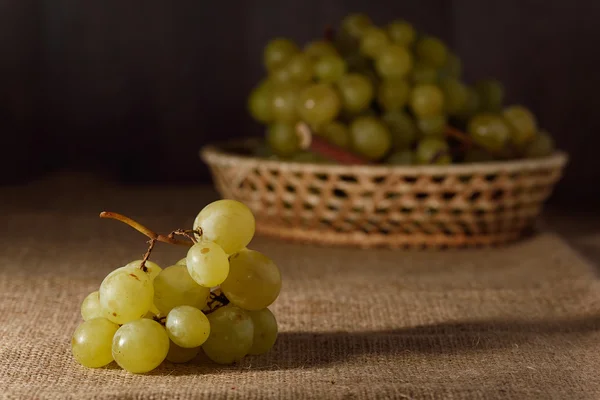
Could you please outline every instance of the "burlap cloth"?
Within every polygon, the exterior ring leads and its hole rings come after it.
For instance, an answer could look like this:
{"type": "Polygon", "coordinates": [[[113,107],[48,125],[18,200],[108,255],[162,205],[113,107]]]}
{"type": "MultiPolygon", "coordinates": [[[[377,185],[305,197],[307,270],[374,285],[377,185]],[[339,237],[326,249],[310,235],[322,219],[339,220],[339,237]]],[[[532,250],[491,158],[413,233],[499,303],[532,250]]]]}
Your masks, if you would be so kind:
{"type": "MultiPolygon", "coordinates": [[[[71,359],[70,336],[80,320],[79,305],[84,296],[97,287],[106,273],[138,257],[145,251],[144,237],[118,222],[98,220],[97,214],[102,208],[127,213],[161,232],[190,224],[196,212],[215,195],[210,190],[99,188],[94,184],[64,184],[54,182],[1,190],[0,263],[0,398],[35,399],[140,398],[165,399],[267,398],[296,399],[313,398],[484,399],[511,398],[600,399],[600,286],[590,265],[557,236],[545,233],[502,249],[451,251],[433,253],[312,247],[256,238],[252,246],[270,255],[281,268],[284,278],[283,292],[272,308],[278,319],[281,333],[275,348],[266,355],[247,358],[236,366],[218,366],[201,357],[188,365],[166,364],[147,376],[135,376],[112,366],[95,370],[83,368],[71,359]]],[[[157,247],[154,259],[165,266],[183,256],[182,249],[163,245],[157,247]]]]}

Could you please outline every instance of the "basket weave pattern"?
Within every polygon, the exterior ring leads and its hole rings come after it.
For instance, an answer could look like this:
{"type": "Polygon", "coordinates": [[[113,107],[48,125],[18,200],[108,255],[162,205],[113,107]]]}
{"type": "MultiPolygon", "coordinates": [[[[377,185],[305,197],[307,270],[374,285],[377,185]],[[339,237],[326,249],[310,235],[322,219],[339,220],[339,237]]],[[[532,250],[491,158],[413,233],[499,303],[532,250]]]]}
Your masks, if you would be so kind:
{"type": "Polygon", "coordinates": [[[532,225],[560,177],[567,158],[565,154],[559,153],[544,159],[463,165],[410,167],[382,166],[352,166],[282,162],[237,155],[222,148],[210,146],[201,150],[201,157],[210,167],[216,187],[223,197],[239,200],[248,205],[257,217],[257,232],[286,239],[333,245],[404,247],[458,247],[470,245],[499,244],[518,239],[532,225]]]}

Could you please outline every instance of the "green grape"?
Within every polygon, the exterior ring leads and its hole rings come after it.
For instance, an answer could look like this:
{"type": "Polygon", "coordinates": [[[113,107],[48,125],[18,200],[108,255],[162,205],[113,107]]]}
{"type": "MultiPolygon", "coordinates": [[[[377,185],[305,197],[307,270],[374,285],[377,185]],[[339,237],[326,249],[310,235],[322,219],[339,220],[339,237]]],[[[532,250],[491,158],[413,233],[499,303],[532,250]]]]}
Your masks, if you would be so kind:
{"type": "Polygon", "coordinates": [[[380,53],[375,62],[375,66],[380,75],[384,78],[393,79],[406,77],[405,76],[409,73],[412,68],[413,62],[411,54],[406,48],[395,44],[392,44],[385,47],[380,53]]]}
{"type": "Polygon", "coordinates": [[[390,111],[401,110],[406,104],[408,100],[410,92],[410,88],[407,82],[402,79],[386,79],[381,82],[378,89],[378,94],[377,98],[378,102],[385,110],[390,111]]]}
{"type": "Polygon", "coordinates": [[[210,335],[202,347],[205,354],[213,361],[220,364],[230,364],[240,360],[247,355],[252,346],[254,335],[254,328],[252,320],[248,312],[230,304],[226,306],[219,308],[208,315],[211,329],[210,335]]]}
{"type": "Polygon", "coordinates": [[[298,101],[298,95],[300,90],[300,86],[293,84],[285,84],[281,85],[278,85],[273,88],[271,95],[271,109],[273,120],[280,122],[285,122],[292,123],[296,122],[298,118],[296,110],[296,106],[298,101]]]}
{"type": "Polygon", "coordinates": [[[522,147],[534,138],[538,130],[536,118],[531,111],[524,107],[519,105],[514,105],[504,109],[503,114],[504,119],[507,121],[511,128],[511,142],[518,147],[522,147]]]}
{"type": "Polygon", "coordinates": [[[166,357],[166,360],[173,363],[186,363],[196,358],[200,351],[201,347],[189,348],[184,348],[177,345],[171,341],[169,346],[169,350],[166,357]]]}
{"type": "Polygon", "coordinates": [[[272,111],[272,100],[271,98],[272,84],[269,80],[264,80],[256,87],[251,91],[248,101],[248,109],[252,117],[257,121],[264,123],[270,122],[273,118],[272,111]]]}
{"type": "Polygon", "coordinates": [[[346,63],[340,56],[336,55],[325,55],[317,60],[314,65],[314,73],[317,79],[321,82],[329,83],[337,81],[346,73],[347,67],[346,63]]]}
{"type": "Polygon", "coordinates": [[[465,107],[469,95],[467,87],[459,81],[451,78],[443,79],[440,86],[444,95],[444,103],[446,111],[451,115],[455,115],[461,112],[465,107]]]}
{"type": "Polygon", "coordinates": [[[434,164],[443,165],[450,164],[452,160],[449,153],[449,149],[448,145],[444,140],[436,138],[425,138],[419,142],[416,151],[415,157],[418,164],[434,164]]]}
{"type": "Polygon", "coordinates": [[[417,119],[417,127],[424,137],[443,137],[447,124],[447,117],[444,115],[435,115],[417,119]]]}
{"type": "Polygon", "coordinates": [[[476,148],[471,148],[466,151],[465,156],[464,163],[473,163],[493,161],[493,156],[488,152],[482,149],[476,148]]]}
{"type": "Polygon", "coordinates": [[[100,304],[105,313],[105,318],[118,324],[122,324],[137,319],[142,318],[151,308],[154,295],[153,285],[149,275],[138,268],[129,266],[115,270],[105,277],[100,286],[99,293],[100,304]]]}
{"type": "Polygon", "coordinates": [[[81,314],[84,321],[86,321],[95,318],[104,318],[106,315],[104,309],[101,307],[99,299],[99,291],[95,291],[86,296],[81,305],[81,314]]]}
{"type": "Polygon", "coordinates": [[[417,136],[417,128],[411,117],[403,111],[394,111],[392,112],[386,112],[382,117],[382,119],[390,131],[392,143],[392,148],[398,150],[406,149],[408,147],[414,142],[417,136]]]}
{"type": "Polygon", "coordinates": [[[223,199],[211,203],[202,209],[196,218],[193,225],[194,230],[202,229],[202,239],[214,242],[223,248],[227,254],[232,254],[241,250],[249,244],[255,232],[255,219],[250,209],[244,204],[238,201],[229,199],[223,199]]]}
{"type": "Polygon", "coordinates": [[[539,132],[527,146],[525,150],[525,156],[528,158],[538,158],[545,157],[551,155],[554,151],[554,142],[552,138],[548,133],[544,132],[539,132]]]}
{"type": "Polygon", "coordinates": [[[419,117],[427,117],[441,114],[444,107],[444,96],[442,91],[437,86],[429,84],[425,84],[421,85],[418,85],[413,88],[410,98],[410,107],[414,114],[419,117]]]}
{"type": "Polygon", "coordinates": [[[433,84],[437,83],[438,78],[438,74],[437,70],[433,67],[429,65],[422,62],[417,62],[413,68],[410,78],[411,82],[416,85],[425,84],[433,84]]]}
{"type": "Polygon", "coordinates": [[[441,68],[447,63],[448,51],[444,43],[440,40],[434,37],[426,36],[421,38],[416,42],[415,49],[417,57],[422,61],[436,68],[441,68]]]}
{"type": "Polygon", "coordinates": [[[337,84],[338,89],[341,97],[344,110],[353,113],[357,113],[368,108],[373,98],[373,87],[369,79],[362,75],[354,73],[350,73],[342,77],[337,84]]]}
{"type": "Polygon", "coordinates": [[[504,89],[501,83],[495,80],[484,80],[476,83],[476,90],[478,94],[480,102],[480,111],[497,112],[501,110],[504,98],[504,89]]]}
{"type": "Polygon", "coordinates": [[[169,350],[169,338],[164,328],[157,322],[150,319],[140,319],[123,324],[115,333],[112,343],[112,354],[114,359],[120,367],[131,373],[146,373],[151,371],[160,365],[165,359],[169,350]]]}
{"type": "Polygon", "coordinates": [[[387,26],[387,32],[392,42],[401,46],[409,47],[414,41],[416,37],[415,31],[412,25],[407,22],[402,20],[398,20],[391,23],[387,26]]]}
{"type": "Polygon", "coordinates": [[[334,88],[330,85],[325,83],[318,83],[306,87],[300,94],[298,100],[298,105],[297,110],[302,120],[312,125],[318,126],[322,124],[327,123],[335,119],[340,111],[341,105],[340,99],[334,88]]]}
{"type": "Polygon", "coordinates": [[[413,152],[409,150],[401,150],[391,154],[391,155],[386,158],[386,163],[393,165],[411,165],[415,163],[415,156],[413,152]]]}
{"type": "Polygon", "coordinates": [[[185,257],[177,261],[178,262],[174,265],[182,265],[187,266],[187,257],[185,257]]]}
{"type": "Polygon", "coordinates": [[[313,72],[313,61],[305,54],[299,53],[292,56],[285,68],[288,70],[292,80],[296,82],[302,83],[306,83],[312,80],[313,72]]]}
{"type": "MultiPolygon", "coordinates": [[[[145,271],[148,275],[151,281],[153,281],[158,274],[162,271],[162,268],[157,264],[151,261],[147,260],[146,261],[144,265],[146,269],[145,271]]],[[[129,263],[124,267],[133,267],[139,269],[140,266],[143,260],[139,259],[141,260],[136,260],[129,263]]]]}
{"type": "Polygon", "coordinates": [[[370,68],[370,64],[369,59],[357,52],[355,52],[350,54],[346,55],[345,60],[347,67],[348,71],[355,72],[364,72],[370,68]]]}
{"type": "Polygon", "coordinates": [[[197,284],[190,276],[186,265],[173,265],[163,270],[154,281],[154,304],[159,311],[161,315],[167,315],[173,308],[184,305],[187,305],[201,309],[206,305],[210,290],[197,284]]]}
{"type": "Polygon", "coordinates": [[[480,101],[479,96],[476,90],[471,87],[467,87],[467,95],[466,100],[461,110],[457,114],[457,116],[464,120],[467,120],[476,114],[480,109],[480,101]]]}
{"type": "Polygon", "coordinates": [[[279,67],[270,72],[269,75],[268,81],[272,82],[272,84],[277,85],[291,84],[293,80],[292,75],[290,69],[286,66],[282,66],[284,67],[279,67]]]}
{"type": "Polygon", "coordinates": [[[186,259],[186,265],[189,273],[193,280],[201,286],[209,288],[220,285],[226,278],[229,272],[229,263],[228,256],[222,248],[217,244],[211,241],[203,240],[193,245],[188,251],[186,259]]]}
{"type": "Polygon", "coordinates": [[[111,348],[113,337],[119,328],[118,325],[104,318],[94,318],[81,323],[76,329],[71,340],[72,353],[77,362],[86,367],[93,368],[97,368],[105,366],[113,361],[113,357],[111,352],[111,348]]]}
{"type": "Polygon", "coordinates": [[[364,55],[371,58],[375,58],[381,53],[384,48],[390,44],[390,41],[386,33],[383,29],[374,26],[370,26],[372,27],[367,28],[363,34],[360,41],[360,52],[364,55]]]}
{"type": "Polygon", "coordinates": [[[372,26],[372,22],[370,18],[364,14],[350,14],[344,18],[341,24],[341,30],[345,32],[354,38],[361,38],[368,28],[372,26]]]}
{"type": "Polygon", "coordinates": [[[303,50],[305,54],[314,60],[327,56],[338,56],[337,51],[331,42],[324,40],[319,40],[308,43],[303,50]]]}
{"type": "Polygon", "coordinates": [[[347,126],[342,123],[337,121],[334,121],[323,126],[320,130],[322,136],[335,145],[342,148],[349,148],[351,144],[350,134],[347,126]]]}
{"type": "Polygon", "coordinates": [[[383,157],[391,148],[391,135],[387,127],[375,117],[368,116],[355,118],[350,127],[351,139],[354,149],[357,153],[371,160],[377,160],[383,157]]]}
{"type": "Polygon", "coordinates": [[[267,142],[271,150],[279,156],[286,157],[293,155],[300,150],[300,139],[296,132],[295,125],[288,123],[272,123],[267,130],[267,142]]]}
{"type": "Polygon", "coordinates": [[[208,319],[204,313],[198,309],[194,307],[184,305],[173,308],[167,316],[165,328],[170,340],[180,347],[189,348],[194,348],[202,345],[208,337],[210,332],[210,325],[208,319]]]}
{"type": "Polygon", "coordinates": [[[459,79],[462,73],[462,64],[460,59],[454,53],[448,52],[446,61],[445,65],[441,69],[440,74],[444,77],[450,78],[459,79]]]}
{"type": "Polygon", "coordinates": [[[230,272],[228,278],[221,284],[221,289],[231,303],[246,310],[257,310],[265,308],[275,301],[279,294],[281,287],[281,275],[279,270],[273,261],[264,255],[257,251],[251,250],[245,250],[231,256],[230,261],[230,272]]]}
{"type": "Polygon", "coordinates": [[[470,119],[467,128],[468,133],[472,137],[473,141],[485,149],[492,151],[499,151],[506,145],[511,135],[511,129],[502,117],[488,113],[482,113],[484,114],[479,114],[470,119]]]}
{"type": "Polygon", "coordinates": [[[292,56],[299,52],[298,47],[291,40],[283,38],[277,38],[270,41],[265,48],[263,58],[264,64],[268,71],[272,71],[278,68],[285,66],[292,56]]]}
{"type": "Polygon", "coordinates": [[[278,328],[276,318],[269,309],[266,308],[261,310],[248,312],[252,320],[254,329],[253,342],[252,346],[247,354],[256,355],[263,354],[269,351],[274,345],[276,341],[278,333],[278,328]]]}

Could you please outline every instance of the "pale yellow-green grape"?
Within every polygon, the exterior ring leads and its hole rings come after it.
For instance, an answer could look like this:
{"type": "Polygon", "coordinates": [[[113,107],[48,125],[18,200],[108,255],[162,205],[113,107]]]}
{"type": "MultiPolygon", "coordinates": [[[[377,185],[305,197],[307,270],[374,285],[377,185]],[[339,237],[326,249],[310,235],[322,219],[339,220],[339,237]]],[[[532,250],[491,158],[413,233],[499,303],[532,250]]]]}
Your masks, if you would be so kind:
{"type": "Polygon", "coordinates": [[[277,321],[275,317],[269,309],[266,308],[258,311],[250,311],[248,312],[252,320],[254,328],[254,334],[252,346],[248,353],[254,355],[262,354],[267,352],[272,348],[276,341],[278,333],[277,321]]]}
{"type": "Polygon", "coordinates": [[[216,310],[208,315],[211,328],[211,332],[208,338],[202,347],[206,355],[212,360],[217,363],[224,364],[229,364],[240,360],[247,355],[252,346],[254,331],[252,320],[247,312],[239,308],[232,305],[227,305],[216,310]]]}
{"type": "Polygon", "coordinates": [[[201,347],[189,348],[184,348],[176,345],[171,340],[168,353],[165,359],[173,363],[186,363],[190,361],[196,357],[200,351],[201,347]]]}
{"type": "Polygon", "coordinates": [[[194,230],[201,229],[203,239],[217,243],[228,254],[236,253],[249,244],[255,232],[255,219],[249,208],[244,204],[238,201],[227,199],[212,202],[202,209],[196,218],[193,225],[194,230]]]}
{"type": "Polygon", "coordinates": [[[224,250],[216,243],[208,241],[202,241],[193,245],[188,251],[186,264],[188,272],[194,281],[201,286],[209,288],[220,285],[227,277],[229,272],[229,262],[228,257],[224,250]]]}
{"type": "Polygon", "coordinates": [[[174,265],[182,265],[187,266],[187,259],[186,257],[181,259],[174,265]]]}
{"type": "Polygon", "coordinates": [[[221,284],[221,289],[231,303],[246,310],[259,310],[265,308],[274,302],[278,296],[281,288],[281,275],[279,270],[275,263],[269,258],[257,251],[251,250],[244,250],[230,257],[230,270],[229,275],[225,281],[221,284]]]}
{"type": "Polygon", "coordinates": [[[123,324],[130,321],[141,318],[151,309],[154,295],[153,285],[149,275],[136,267],[127,266],[118,269],[110,273],[103,281],[100,287],[99,294],[100,303],[105,312],[105,317],[118,324],[123,324]]]}
{"type": "Polygon", "coordinates": [[[119,328],[118,325],[104,318],[93,318],[82,323],[77,327],[73,335],[71,343],[73,356],[80,364],[86,367],[95,368],[103,367],[113,361],[113,357],[111,351],[113,337],[119,328]]]}
{"type": "Polygon", "coordinates": [[[200,286],[191,278],[185,265],[175,265],[164,269],[157,277],[154,281],[154,304],[161,314],[166,316],[175,306],[187,305],[201,309],[205,306],[211,289],[200,286]]]}
{"type": "Polygon", "coordinates": [[[189,306],[179,306],[172,309],[167,316],[166,323],[166,330],[171,341],[181,347],[188,348],[192,348],[200,346],[205,342],[209,335],[210,331],[210,326],[209,321],[205,314],[197,308],[189,306]]]}
{"type": "Polygon", "coordinates": [[[132,373],[145,373],[151,371],[160,365],[166,357],[169,350],[169,339],[164,327],[157,322],[150,319],[139,319],[122,325],[116,332],[113,338],[112,345],[112,355],[117,364],[126,370],[132,373]]]}
{"type": "Polygon", "coordinates": [[[94,291],[87,296],[83,301],[81,307],[81,314],[84,321],[86,321],[95,318],[105,318],[105,310],[101,307],[99,299],[99,291],[94,291]]]}
{"type": "MultiPolygon", "coordinates": [[[[147,270],[146,271],[152,281],[162,270],[162,268],[157,264],[151,261],[147,260],[144,264],[147,270]]],[[[141,264],[142,260],[136,260],[127,264],[126,267],[134,267],[139,269],[139,267],[141,264]]]]}

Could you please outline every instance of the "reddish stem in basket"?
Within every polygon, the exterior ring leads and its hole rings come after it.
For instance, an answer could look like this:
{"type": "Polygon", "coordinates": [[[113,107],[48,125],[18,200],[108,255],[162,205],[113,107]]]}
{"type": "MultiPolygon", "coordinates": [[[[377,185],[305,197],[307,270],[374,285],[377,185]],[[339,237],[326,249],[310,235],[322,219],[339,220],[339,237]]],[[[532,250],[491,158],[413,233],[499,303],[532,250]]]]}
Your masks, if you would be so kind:
{"type": "Polygon", "coordinates": [[[185,246],[189,247],[194,244],[189,242],[175,239],[172,237],[166,236],[155,232],[137,222],[130,218],[120,214],[112,212],[104,211],[100,213],[100,218],[105,218],[114,219],[122,222],[128,225],[151,239],[151,240],[166,243],[185,246]]]}
{"type": "Polygon", "coordinates": [[[473,146],[473,142],[471,138],[465,133],[451,126],[447,126],[445,132],[445,133],[447,137],[451,137],[459,141],[463,145],[464,149],[467,149],[473,146]]]}
{"type": "Polygon", "coordinates": [[[341,164],[352,165],[363,165],[368,164],[367,160],[330,143],[323,139],[313,134],[309,126],[303,122],[299,122],[296,127],[296,132],[300,139],[300,144],[301,148],[312,151],[325,157],[336,161],[341,164]]]}

